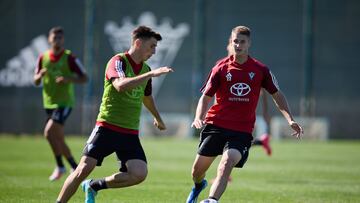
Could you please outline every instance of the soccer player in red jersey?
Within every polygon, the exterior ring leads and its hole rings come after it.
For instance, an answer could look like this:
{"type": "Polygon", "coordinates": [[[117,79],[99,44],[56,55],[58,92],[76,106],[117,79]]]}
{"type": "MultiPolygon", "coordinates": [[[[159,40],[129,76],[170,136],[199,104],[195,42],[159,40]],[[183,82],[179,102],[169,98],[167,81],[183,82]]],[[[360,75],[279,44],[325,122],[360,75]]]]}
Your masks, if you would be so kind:
{"type": "Polygon", "coordinates": [[[88,80],[81,61],[73,55],[70,50],[64,49],[64,31],[62,27],[54,27],[49,32],[48,41],[51,48],[39,56],[34,75],[34,81],[35,85],[39,85],[42,81],[43,89],[43,105],[47,115],[47,121],[44,131],[44,135],[48,141],[52,149],[57,165],[49,179],[51,181],[58,180],[66,171],[62,159],[62,155],[66,158],[73,170],[78,166],[74,159],[68,146],[65,141],[64,134],[64,125],[66,120],[70,114],[75,101],[74,88],[74,83],[84,83],[88,80]]]}
{"type": "MultiPolygon", "coordinates": [[[[262,116],[264,120],[265,124],[265,128],[261,136],[257,137],[254,137],[252,144],[253,145],[258,146],[262,146],[268,156],[271,156],[272,152],[272,150],[270,144],[270,137],[271,133],[270,131],[271,121],[271,117],[268,111],[268,105],[267,96],[264,89],[262,88],[260,92],[261,101],[262,105],[262,116]]],[[[231,46],[230,42],[227,48],[228,52],[228,56],[234,55],[235,53],[231,46]]],[[[217,63],[222,63],[224,59],[225,61],[229,59],[226,56],[225,58],[218,60],[217,63]]],[[[231,177],[229,177],[229,181],[231,181],[231,177]]],[[[214,180],[210,181],[213,182],[213,181],[214,180]]]]}
{"type": "Polygon", "coordinates": [[[286,98],[280,90],[275,77],[266,66],[250,56],[248,53],[250,45],[250,29],[244,26],[236,26],[232,31],[229,41],[229,47],[233,54],[223,59],[214,66],[202,90],[202,95],[199,100],[194,120],[191,126],[199,129],[205,126],[200,135],[200,142],[197,155],[192,167],[192,176],[194,185],[187,199],[186,203],[195,203],[199,194],[207,185],[205,178],[205,173],[218,155],[222,155],[217,171],[217,175],[214,182],[211,187],[208,199],[219,200],[226,188],[230,174],[234,167],[239,168],[243,167],[248,157],[248,153],[252,143],[253,138],[252,133],[254,126],[256,113],[256,109],[261,89],[263,88],[272,95],[274,101],[278,108],[294,131],[293,136],[299,139],[303,133],[302,127],[295,121],[289,109],[286,98]],[[215,103],[207,110],[210,103],[215,94],[215,103]]]}

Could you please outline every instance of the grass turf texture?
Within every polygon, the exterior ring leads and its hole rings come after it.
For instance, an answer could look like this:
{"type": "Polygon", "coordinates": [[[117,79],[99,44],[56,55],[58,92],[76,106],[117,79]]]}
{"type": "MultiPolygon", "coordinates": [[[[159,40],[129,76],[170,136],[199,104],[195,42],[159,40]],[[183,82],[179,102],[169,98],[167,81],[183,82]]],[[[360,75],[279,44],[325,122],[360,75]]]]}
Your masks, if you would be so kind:
{"type": "MultiPolygon", "coordinates": [[[[272,157],[267,157],[261,147],[253,147],[250,152],[249,160],[243,169],[235,169],[232,174],[233,179],[221,199],[221,203],[254,202],[309,202],[360,202],[360,141],[332,141],[328,142],[292,141],[272,142],[274,152],[272,157]]],[[[195,139],[184,140],[165,138],[156,139],[152,138],[143,138],[142,142],[149,162],[149,174],[146,180],[139,185],[128,188],[104,190],[99,192],[96,202],[139,203],[161,203],[184,202],[192,186],[190,171],[198,143],[195,139]]],[[[13,136],[1,135],[0,140],[0,202],[54,202],[66,177],[56,182],[49,182],[48,178],[54,167],[54,160],[46,140],[39,136],[13,136]]],[[[109,175],[118,170],[117,162],[114,155],[110,155],[103,163],[103,167],[97,167],[89,178],[97,178],[109,175]]],[[[82,148],[87,138],[83,137],[67,137],[67,141],[72,150],[76,160],[80,159],[82,148]]],[[[70,202],[84,202],[83,192],[79,188],[70,202]]],[[[210,179],[214,177],[217,164],[219,160],[218,158],[208,171],[207,178],[210,179]]],[[[209,186],[200,195],[200,199],[207,198],[209,186]]]]}

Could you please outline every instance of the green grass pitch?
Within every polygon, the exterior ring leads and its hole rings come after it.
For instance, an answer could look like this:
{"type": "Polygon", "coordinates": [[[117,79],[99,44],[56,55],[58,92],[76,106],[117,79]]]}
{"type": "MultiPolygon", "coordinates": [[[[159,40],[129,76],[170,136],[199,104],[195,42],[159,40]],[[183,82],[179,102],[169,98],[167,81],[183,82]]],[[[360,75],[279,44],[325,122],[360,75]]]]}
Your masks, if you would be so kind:
{"type": "MultiPolygon", "coordinates": [[[[333,141],[325,142],[301,141],[291,140],[293,141],[272,142],[274,152],[272,157],[267,157],[261,147],[252,147],[247,164],[243,169],[235,169],[232,174],[233,179],[230,183],[220,202],[225,203],[259,202],[302,203],[360,202],[360,141],[333,141]]],[[[149,162],[149,174],[146,180],[139,185],[128,188],[103,190],[97,195],[97,203],[184,203],[192,184],[190,172],[198,141],[194,139],[148,138],[143,138],[142,142],[149,162]]],[[[53,156],[45,139],[40,136],[14,136],[0,135],[0,202],[8,203],[55,202],[57,196],[65,177],[56,182],[49,182],[48,177],[53,170],[54,164],[53,156]]],[[[118,164],[114,155],[110,155],[104,162],[102,167],[97,167],[89,178],[97,178],[109,175],[118,170],[118,164]]],[[[67,141],[78,161],[83,147],[87,137],[67,137],[67,141]]],[[[84,202],[83,192],[79,189],[73,197],[70,202],[84,202]]],[[[211,180],[214,176],[219,158],[208,171],[207,178],[211,180]]],[[[198,198],[203,199],[208,196],[209,187],[198,198]]]]}

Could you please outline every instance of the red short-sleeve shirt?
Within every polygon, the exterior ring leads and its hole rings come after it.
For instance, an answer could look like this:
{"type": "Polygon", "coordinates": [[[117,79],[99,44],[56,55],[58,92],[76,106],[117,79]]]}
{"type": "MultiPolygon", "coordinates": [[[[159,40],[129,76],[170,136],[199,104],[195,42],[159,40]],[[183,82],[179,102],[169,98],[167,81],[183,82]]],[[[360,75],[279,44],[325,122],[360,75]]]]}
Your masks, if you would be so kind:
{"type": "Polygon", "coordinates": [[[206,123],[216,125],[228,129],[243,132],[252,133],[256,117],[256,110],[261,88],[266,89],[271,94],[276,93],[279,89],[276,79],[269,69],[263,64],[249,56],[247,61],[242,64],[235,62],[233,56],[229,56],[218,61],[210,73],[207,80],[202,89],[203,94],[211,97],[215,95],[215,101],[208,111],[205,120],[206,123]]]}

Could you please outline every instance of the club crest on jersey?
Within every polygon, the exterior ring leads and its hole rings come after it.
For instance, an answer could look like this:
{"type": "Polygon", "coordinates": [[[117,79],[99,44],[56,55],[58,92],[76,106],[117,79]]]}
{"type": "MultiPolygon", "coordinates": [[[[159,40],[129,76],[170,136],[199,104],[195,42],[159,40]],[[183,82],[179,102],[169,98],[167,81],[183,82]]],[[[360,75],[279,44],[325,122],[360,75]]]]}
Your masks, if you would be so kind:
{"type": "Polygon", "coordinates": [[[227,81],[231,81],[232,76],[230,72],[229,71],[226,75],[226,77],[227,81]]]}
{"type": "Polygon", "coordinates": [[[254,72],[249,72],[251,73],[248,73],[251,80],[254,78],[255,74],[254,72]]]}

